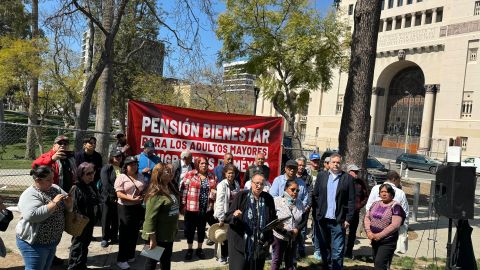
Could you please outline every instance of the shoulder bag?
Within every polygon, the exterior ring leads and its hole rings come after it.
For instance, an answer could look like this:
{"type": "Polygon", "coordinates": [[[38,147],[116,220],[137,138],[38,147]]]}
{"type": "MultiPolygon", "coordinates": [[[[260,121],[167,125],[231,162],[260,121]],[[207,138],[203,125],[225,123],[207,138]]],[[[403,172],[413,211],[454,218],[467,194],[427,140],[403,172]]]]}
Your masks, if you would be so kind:
{"type": "MultiPolygon", "coordinates": [[[[77,237],[81,235],[84,229],[88,223],[89,222],[89,218],[79,213],[74,209],[72,212],[66,211],[65,214],[65,232],[66,232],[74,237],[77,237]]],[[[73,192],[76,188],[75,184],[71,189],[69,194],[73,194],[73,192]]]]}

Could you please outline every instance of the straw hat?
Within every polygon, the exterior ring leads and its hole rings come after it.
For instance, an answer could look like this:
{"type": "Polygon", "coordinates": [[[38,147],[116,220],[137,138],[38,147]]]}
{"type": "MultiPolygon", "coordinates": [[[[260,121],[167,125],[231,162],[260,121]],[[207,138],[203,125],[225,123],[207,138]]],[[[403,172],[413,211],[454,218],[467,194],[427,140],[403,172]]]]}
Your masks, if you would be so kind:
{"type": "Polygon", "coordinates": [[[214,223],[216,224],[211,225],[208,230],[207,232],[208,238],[209,239],[214,242],[219,243],[221,243],[227,240],[228,224],[223,223],[225,224],[221,227],[220,227],[219,223],[214,223]]]}

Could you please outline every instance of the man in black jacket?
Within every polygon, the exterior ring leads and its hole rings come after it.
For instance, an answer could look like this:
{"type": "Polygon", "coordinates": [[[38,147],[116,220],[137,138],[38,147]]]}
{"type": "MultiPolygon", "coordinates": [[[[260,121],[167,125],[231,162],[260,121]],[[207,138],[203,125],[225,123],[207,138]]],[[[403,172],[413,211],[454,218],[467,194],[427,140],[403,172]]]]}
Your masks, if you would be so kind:
{"type": "Polygon", "coordinates": [[[318,221],[319,227],[320,252],[325,269],[329,269],[338,270],[343,269],[343,263],[345,240],[345,232],[352,220],[355,206],[354,189],[352,177],[340,169],[342,158],[339,154],[335,153],[330,156],[329,166],[329,170],[318,174],[313,193],[313,201],[316,217],[318,221]],[[331,261],[331,269],[328,263],[331,261]]]}

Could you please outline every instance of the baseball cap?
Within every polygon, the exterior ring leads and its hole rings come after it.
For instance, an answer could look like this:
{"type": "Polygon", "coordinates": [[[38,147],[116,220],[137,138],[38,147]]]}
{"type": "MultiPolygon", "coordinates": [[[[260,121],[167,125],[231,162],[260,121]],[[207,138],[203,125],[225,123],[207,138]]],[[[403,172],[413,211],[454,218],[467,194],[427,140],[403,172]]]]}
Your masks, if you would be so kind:
{"type": "Polygon", "coordinates": [[[357,165],[353,164],[349,164],[347,167],[347,172],[352,171],[359,171],[360,169],[357,165]]]}
{"type": "Polygon", "coordinates": [[[309,158],[311,160],[316,160],[320,159],[320,155],[317,153],[312,153],[309,158]]]}
{"type": "Polygon", "coordinates": [[[134,156],[130,156],[126,157],[124,161],[124,165],[131,164],[129,163],[134,163],[138,162],[137,158],[134,156]]]}
{"type": "Polygon", "coordinates": [[[149,140],[144,143],[144,148],[155,148],[153,140],[149,140]]]}
{"type": "Polygon", "coordinates": [[[113,149],[110,153],[110,157],[117,157],[123,154],[120,150],[115,148],[116,149],[113,149]]]}
{"type": "Polygon", "coordinates": [[[60,141],[64,141],[69,142],[68,136],[67,138],[65,135],[60,135],[56,137],[54,141],[54,144],[56,144],[60,142],[60,141]]]}
{"type": "Polygon", "coordinates": [[[297,168],[298,167],[298,163],[294,160],[288,160],[285,165],[285,167],[293,167],[297,168]]]}

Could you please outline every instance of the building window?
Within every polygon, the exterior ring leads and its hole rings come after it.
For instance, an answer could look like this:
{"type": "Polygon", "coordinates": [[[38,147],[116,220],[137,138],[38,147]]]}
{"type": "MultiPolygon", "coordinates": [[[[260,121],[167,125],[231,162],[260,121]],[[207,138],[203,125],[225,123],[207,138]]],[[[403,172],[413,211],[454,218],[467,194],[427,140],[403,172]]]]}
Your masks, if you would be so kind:
{"type": "Polygon", "coordinates": [[[460,141],[462,150],[465,151],[467,150],[467,147],[468,137],[460,137],[460,141]]]}
{"type": "Polygon", "coordinates": [[[315,138],[317,138],[319,134],[319,127],[316,127],[315,132],[315,138]]]}
{"type": "Polygon", "coordinates": [[[403,0],[397,0],[397,6],[399,7],[403,5],[403,0]]]}
{"type": "Polygon", "coordinates": [[[417,0],[417,2],[423,2],[423,0],[417,0]]]}
{"type": "Polygon", "coordinates": [[[478,48],[471,48],[470,50],[469,48],[468,55],[468,61],[471,62],[476,62],[477,60],[477,58],[478,48]]]}
{"type": "Polygon", "coordinates": [[[433,17],[433,13],[432,12],[428,12],[426,13],[425,24],[431,24],[432,22],[433,17]]]}
{"type": "Polygon", "coordinates": [[[401,29],[401,26],[402,18],[394,18],[396,22],[395,25],[395,29],[401,29]]]}
{"type": "Polygon", "coordinates": [[[413,3],[413,0],[407,0],[407,5],[409,5],[413,3]]]}
{"type": "Polygon", "coordinates": [[[413,26],[412,25],[412,16],[406,16],[405,19],[405,28],[413,26]]]}
{"type": "Polygon", "coordinates": [[[437,10],[437,14],[436,17],[435,22],[442,22],[443,18],[443,9],[439,10],[437,10]]]}
{"type": "Polygon", "coordinates": [[[422,15],[420,14],[415,14],[415,21],[414,25],[417,26],[421,25],[421,19],[422,15]]]}
{"type": "Polygon", "coordinates": [[[466,100],[462,102],[462,109],[461,118],[471,118],[472,114],[473,101],[471,100],[466,100]]]}
{"type": "Polygon", "coordinates": [[[348,15],[352,15],[353,13],[354,5],[352,4],[350,4],[348,8],[348,15]]]}
{"type": "Polygon", "coordinates": [[[338,114],[342,113],[343,107],[343,105],[344,95],[342,94],[338,96],[337,101],[336,110],[336,114],[338,114]]]}
{"type": "Polygon", "coordinates": [[[394,0],[388,0],[388,6],[389,10],[391,8],[393,8],[394,4],[394,0]]]}
{"type": "Polygon", "coordinates": [[[474,15],[480,15],[480,1],[475,1],[474,11],[474,15]]]}
{"type": "Polygon", "coordinates": [[[392,20],[387,20],[386,24],[387,22],[386,31],[388,31],[392,30],[392,24],[393,24],[392,20]]]}
{"type": "Polygon", "coordinates": [[[385,2],[385,0],[382,0],[381,3],[381,10],[384,10],[385,2]]]}

